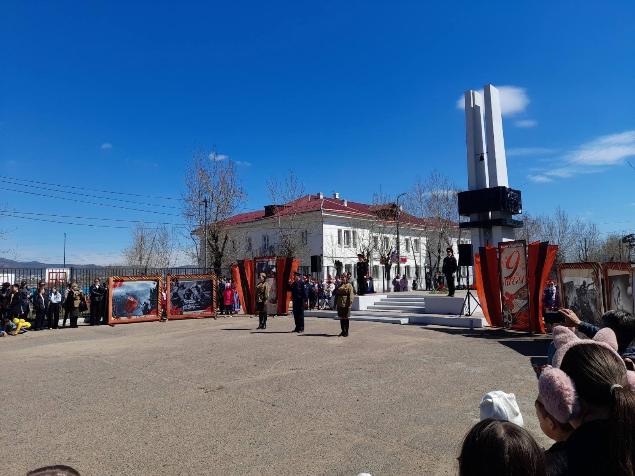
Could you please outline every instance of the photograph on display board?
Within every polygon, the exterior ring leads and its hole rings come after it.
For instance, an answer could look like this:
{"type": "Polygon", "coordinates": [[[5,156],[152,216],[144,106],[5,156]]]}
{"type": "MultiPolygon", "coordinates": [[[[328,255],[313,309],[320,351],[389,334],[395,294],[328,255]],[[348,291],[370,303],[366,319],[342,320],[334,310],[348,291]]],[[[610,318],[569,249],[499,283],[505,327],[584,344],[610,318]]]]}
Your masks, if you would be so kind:
{"type": "Polygon", "coordinates": [[[603,305],[602,290],[600,278],[600,268],[599,264],[591,263],[577,263],[575,264],[562,264],[558,266],[558,270],[561,290],[561,303],[562,307],[572,309],[581,320],[599,325],[601,324],[601,317],[603,313],[603,305]]]}
{"type": "Polygon", "coordinates": [[[607,310],[621,310],[634,314],[635,305],[633,291],[633,271],[629,263],[608,263],[603,265],[604,269],[606,300],[606,306],[607,310]]]}
{"type": "Polygon", "coordinates": [[[216,288],[213,275],[181,275],[181,276],[168,276],[168,293],[169,297],[167,314],[169,319],[213,317],[215,314],[215,305],[214,300],[216,288]]]}
{"type": "Polygon", "coordinates": [[[520,330],[529,330],[529,291],[527,279],[527,261],[526,242],[522,240],[499,243],[499,263],[501,287],[503,323],[506,328],[516,328],[520,330]]]}
{"type": "Polygon", "coordinates": [[[161,277],[144,277],[119,277],[109,278],[109,317],[108,315],[109,324],[114,324],[158,320],[160,317],[160,301],[161,277]]]}

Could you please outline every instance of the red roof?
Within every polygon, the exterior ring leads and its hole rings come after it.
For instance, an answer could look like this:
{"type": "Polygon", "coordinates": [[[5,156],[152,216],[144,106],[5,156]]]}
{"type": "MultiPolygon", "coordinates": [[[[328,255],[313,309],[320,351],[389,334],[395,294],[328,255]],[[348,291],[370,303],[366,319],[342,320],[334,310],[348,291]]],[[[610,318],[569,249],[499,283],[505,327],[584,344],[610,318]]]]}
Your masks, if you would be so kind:
{"type": "MultiPolygon", "coordinates": [[[[266,216],[264,208],[260,210],[241,213],[229,218],[224,222],[228,225],[233,225],[258,221],[273,216],[293,215],[323,210],[324,211],[354,217],[366,217],[376,219],[382,219],[382,210],[386,212],[383,216],[390,216],[390,212],[394,213],[396,205],[392,204],[372,205],[354,202],[348,200],[325,197],[321,199],[319,195],[306,195],[284,205],[277,205],[272,216],[266,216]]],[[[425,219],[419,218],[402,211],[399,216],[401,223],[423,226],[429,226],[434,223],[434,219],[425,219]]],[[[390,218],[385,221],[392,222],[396,220],[390,218]]]]}

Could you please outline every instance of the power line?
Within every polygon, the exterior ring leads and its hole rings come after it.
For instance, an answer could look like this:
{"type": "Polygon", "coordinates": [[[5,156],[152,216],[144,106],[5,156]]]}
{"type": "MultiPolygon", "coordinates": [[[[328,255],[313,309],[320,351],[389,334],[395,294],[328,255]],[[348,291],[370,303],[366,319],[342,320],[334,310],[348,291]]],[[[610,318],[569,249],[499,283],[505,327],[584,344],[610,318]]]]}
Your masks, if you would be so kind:
{"type": "Polygon", "coordinates": [[[178,215],[171,213],[157,211],[151,210],[147,210],[120,206],[112,204],[106,204],[97,202],[93,202],[82,200],[74,199],[66,197],[61,197],[53,195],[44,194],[22,190],[8,189],[6,188],[2,190],[32,195],[74,202],[76,203],[89,204],[108,207],[132,211],[170,216],[179,217],[178,215]]]}
{"type": "Polygon", "coordinates": [[[105,228],[128,229],[131,227],[127,226],[110,225],[102,224],[80,223],[54,220],[43,218],[39,218],[20,216],[12,214],[8,214],[0,211],[0,216],[2,216],[27,220],[42,222],[56,223],[58,224],[75,225],[92,227],[105,228]]]}
{"type": "Polygon", "coordinates": [[[0,175],[0,179],[6,179],[10,180],[26,182],[43,185],[47,185],[56,187],[61,188],[69,188],[78,190],[82,190],[94,192],[124,195],[141,197],[145,198],[182,201],[182,199],[173,197],[155,196],[150,195],[133,193],[129,192],[120,192],[104,190],[88,189],[90,188],[68,185],[64,185],[32,180],[30,180],[0,175]]]}
{"type": "Polygon", "coordinates": [[[145,223],[179,227],[182,226],[187,226],[186,224],[143,220],[130,220],[117,218],[95,217],[73,216],[48,213],[27,212],[18,210],[0,210],[0,213],[8,213],[24,215],[45,216],[45,217],[66,218],[88,220],[110,221],[134,223],[139,223],[143,224],[145,223]]]}
{"type": "MultiPolygon", "coordinates": [[[[106,200],[113,200],[125,203],[128,203],[136,205],[149,206],[163,208],[177,209],[178,207],[170,205],[166,205],[155,203],[140,202],[118,198],[111,197],[107,197],[83,193],[79,193],[75,192],[74,194],[91,198],[106,200]]],[[[25,186],[26,184],[15,181],[11,181],[0,178],[0,182],[7,183],[11,185],[18,186],[25,186]]],[[[53,188],[40,186],[39,188],[48,191],[58,193],[62,193],[66,190],[58,190],[53,188]]]]}

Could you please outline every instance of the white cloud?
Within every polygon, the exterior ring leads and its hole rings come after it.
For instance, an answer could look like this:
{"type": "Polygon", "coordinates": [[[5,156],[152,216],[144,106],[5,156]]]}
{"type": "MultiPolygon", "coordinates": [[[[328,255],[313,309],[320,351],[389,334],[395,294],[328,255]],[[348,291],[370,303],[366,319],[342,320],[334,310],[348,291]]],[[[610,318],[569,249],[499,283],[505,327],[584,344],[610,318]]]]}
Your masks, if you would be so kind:
{"type": "Polygon", "coordinates": [[[514,123],[516,127],[525,128],[531,128],[536,127],[538,123],[536,120],[530,119],[526,119],[522,120],[518,120],[514,123]]]}
{"type": "Polygon", "coordinates": [[[510,148],[506,150],[506,155],[511,157],[515,156],[519,157],[524,156],[551,155],[555,153],[556,149],[547,148],[541,147],[521,147],[519,148],[510,148]]]}
{"type": "Polygon", "coordinates": [[[100,147],[102,151],[103,150],[109,150],[113,148],[112,144],[105,142],[107,143],[102,143],[100,147]]]}
{"type": "Polygon", "coordinates": [[[252,165],[251,162],[245,161],[235,161],[236,165],[241,166],[243,166],[248,167],[252,165]]]}
{"type": "Polygon", "coordinates": [[[551,182],[554,180],[553,179],[544,175],[537,174],[539,175],[529,175],[528,178],[530,180],[537,183],[544,183],[551,182]]]}
{"type": "MultiPolygon", "coordinates": [[[[526,108],[530,101],[525,88],[514,86],[496,86],[500,93],[501,111],[503,116],[511,116],[523,112],[526,108]]],[[[457,100],[456,105],[457,109],[464,110],[464,97],[462,96],[457,100]]],[[[478,92],[483,95],[483,91],[482,89],[478,92]]]]}
{"type": "Polygon", "coordinates": [[[209,154],[209,159],[213,161],[223,161],[229,159],[229,156],[224,154],[219,154],[215,152],[213,152],[209,154]]]}
{"type": "Polygon", "coordinates": [[[626,158],[635,157],[635,130],[602,136],[585,143],[563,155],[558,161],[559,167],[543,170],[536,174],[529,175],[528,179],[538,183],[548,182],[558,178],[569,178],[577,175],[603,172],[607,167],[626,164],[626,158]]]}
{"type": "Polygon", "coordinates": [[[570,163],[592,166],[614,165],[624,163],[625,159],[635,156],[635,130],[621,133],[603,136],[596,139],[581,146],[576,150],[569,154],[568,159],[570,163]]]}

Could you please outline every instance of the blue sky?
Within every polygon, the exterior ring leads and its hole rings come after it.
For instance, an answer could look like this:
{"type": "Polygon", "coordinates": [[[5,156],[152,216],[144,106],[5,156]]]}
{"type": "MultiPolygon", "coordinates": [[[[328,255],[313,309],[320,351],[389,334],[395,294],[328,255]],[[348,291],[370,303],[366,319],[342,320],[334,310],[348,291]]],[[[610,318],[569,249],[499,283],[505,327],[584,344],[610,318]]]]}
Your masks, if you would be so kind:
{"type": "MultiPolygon", "coordinates": [[[[194,151],[215,148],[240,163],[239,169],[249,196],[244,209],[259,208],[267,202],[265,178],[293,169],[310,192],[339,192],[348,199],[367,202],[376,190],[398,193],[435,168],[445,172],[461,187],[466,187],[464,117],[456,104],[464,90],[490,83],[506,88],[504,126],[511,186],[523,190],[525,211],[545,214],[557,206],[599,224],[603,231],[635,231],[635,171],[625,161],[635,162],[635,2],[582,2],[365,2],[134,2],[4,1],[0,7],[0,172],[0,205],[3,210],[137,220],[180,222],[180,217],[147,213],[154,207],[126,205],[139,211],[105,208],[66,188],[64,196],[78,201],[63,201],[14,191],[44,192],[36,184],[11,185],[5,177],[140,194],[124,197],[132,202],[156,203],[160,212],[178,214],[177,201],[149,197],[181,197],[184,168],[194,151]]],[[[129,230],[40,223],[0,215],[0,228],[8,233],[0,251],[9,258],[61,261],[63,233],[68,232],[67,262],[114,263],[128,242],[129,230]]]]}

